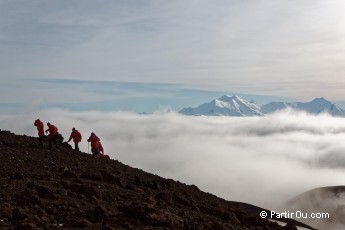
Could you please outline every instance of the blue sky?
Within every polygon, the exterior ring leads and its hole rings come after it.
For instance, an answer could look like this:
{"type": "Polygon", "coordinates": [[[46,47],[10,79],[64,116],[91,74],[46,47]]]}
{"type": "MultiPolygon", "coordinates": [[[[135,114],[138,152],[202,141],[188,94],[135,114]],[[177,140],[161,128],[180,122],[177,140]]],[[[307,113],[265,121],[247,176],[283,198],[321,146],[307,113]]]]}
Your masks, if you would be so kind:
{"type": "MultiPolygon", "coordinates": [[[[185,86],[176,84],[119,82],[113,81],[72,80],[65,79],[32,79],[28,80],[23,80],[12,83],[2,84],[0,90],[3,94],[15,96],[6,99],[0,105],[4,113],[26,113],[49,108],[61,108],[73,111],[88,111],[92,110],[111,111],[122,111],[143,112],[150,113],[154,111],[171,109],[178,110],[188,106],[195,106],[203,102],[211,100],[229,92],[210,91],[186,88],[185,86]],[[16,88],[15,92],[12,88],[16,88]]],[[[283,100],[287,98],[267,96],[251,95],[237,93],[232,93],[242,97],[248,100],[255,98],[259,103],[264,103],[274,99],[279,100],[283,100]]]]}
{"type": "Polygon", "coordinates": [[[51,106],[59,104],[75,104],[74,108],[87,109],[92,108],[94,103],[95,108],[151,111],[160,107],[169,105],[178,110],[181,106],[193,105],[219,97],[224,93],[249,95],[260,96],[272,96],[273,99],[282,97],[292,100],[306,101],[322,96],[330,100],[341,102],[345,101],[343,90],[345,86],[345,38],[345,2],[341,0],[290,0],[250,0],[246,1],[234,0],[218,0],[214,1],[198,0],[144,0],[140,1],[122,0],[85,0],[81,1],[71,0],[0,0],[0,77],[2,84],[0,104],[8,108],[20,103],[29,108],[39,106],[51,106]],[[105,82],[111,83],[106,90],[102,89],[105,82]],[[93,82],[94,90],[84,84],[93,82]],[[108,102],[103,107],[95,102],[108,102]],[[60,80],[65,83],[63,88],[60,80]]]}

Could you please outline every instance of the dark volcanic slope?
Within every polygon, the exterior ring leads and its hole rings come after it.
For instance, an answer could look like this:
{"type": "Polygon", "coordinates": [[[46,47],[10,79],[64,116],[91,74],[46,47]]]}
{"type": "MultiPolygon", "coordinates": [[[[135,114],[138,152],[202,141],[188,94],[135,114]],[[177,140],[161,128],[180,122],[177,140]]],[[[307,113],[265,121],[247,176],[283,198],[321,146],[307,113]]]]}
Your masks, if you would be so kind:
{"type": "Polygon", "coordinates": [[[275,223],[259,217],[257,207],[252,206],[247,210],[247,204],[226,201],[215,196],[201,191],[195,186],[188,186],[179,182],[162,178],[125,165],[115,160],[99,159],[88,154],[76,152],[65,146],[60,146],[59,150],[39,149],[37,138],[15,135],[6,131],[0,131],[0,229],[144,229],[266,229],[294,229],[294,227],[284,228],[275,223]]]}

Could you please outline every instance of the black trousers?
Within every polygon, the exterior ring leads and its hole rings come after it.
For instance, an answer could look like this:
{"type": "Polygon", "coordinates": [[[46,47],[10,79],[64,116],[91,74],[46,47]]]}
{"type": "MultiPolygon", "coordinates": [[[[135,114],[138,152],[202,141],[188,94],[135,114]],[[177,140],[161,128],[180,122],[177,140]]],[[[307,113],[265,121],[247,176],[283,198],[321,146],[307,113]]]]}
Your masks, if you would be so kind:
{"type": "Polygon", "coordinates": [[[46,137],[45,135],[39,135],[39,146],[43,148],[44,147],[44,143],[43,142],[46,137]]]}
{"type": "Polygon", "coordinates": [[[53,149],[52,148],[52,147],[53,141],[56,147],[57,148],[58,148],[58,144],[57,135],[55,134],[54,136],[50,136],[49,139],[49,148],[53,149]]]}
{"type": "Polygon", "coordinates": [[[98,154],[99,156],[99,147],[95,148],[92,148],[91,150],[92,154],[97,156],[98,154]]]}
{"type": "Polygon", "coordinates": [[[79,149],[78,142],[74,142],[75,144],[75,150],[79,151],[79,149]]]}

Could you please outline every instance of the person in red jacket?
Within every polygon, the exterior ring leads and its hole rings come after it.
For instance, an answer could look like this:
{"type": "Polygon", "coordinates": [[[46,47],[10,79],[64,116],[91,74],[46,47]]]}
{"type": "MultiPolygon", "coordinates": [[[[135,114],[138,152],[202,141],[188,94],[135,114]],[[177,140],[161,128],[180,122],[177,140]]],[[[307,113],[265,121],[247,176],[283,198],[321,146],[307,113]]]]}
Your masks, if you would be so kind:
{"type": "Polygon", "coordinates": [[[101,142],[99,142],[99,149],[100,155],[99,153],[98,157],[103,158],[110,159],[108,155],[104,154],[104,149],[101,142]]]}
{"type": "Polygon", "coordinates": [[[79,151],[79,148],[78,143],[81,142],[82,137],[79,131],[74,128],[72,128],[72,132],[70,136],[68,141],[66,142],[70,142],[73,138],[73,142],[75,143],[75,150],[79,151]]]}
{"type": "Polygon", "coordinates": [[[37,128],[39,139],[39,145],[43,148],[44,146],[43,141],[45,137],[44,130],[44,125],[42,121],[39,120],[41,119],[36,119],[34,123],[34,126],[38,127],[37,128]]]}
{"type": "Polygon", "coordinates": [[[100,139],[92,132],[90,136],[87,141],[90,142],[91,142],[91,150],[92,154],[97,156],[98,154],[99,156],[99,145],[100,139]]]}
{"type": "Polygon", "coordinates": [[[58,140],[57,142],[58,129],[53,125],[48,122],[47,124],[48,128],[46,131],[46,134],[49,130],[49,148],[52,149],[52,143],[54,142],[57,149],[58,147],[58,140]]]}

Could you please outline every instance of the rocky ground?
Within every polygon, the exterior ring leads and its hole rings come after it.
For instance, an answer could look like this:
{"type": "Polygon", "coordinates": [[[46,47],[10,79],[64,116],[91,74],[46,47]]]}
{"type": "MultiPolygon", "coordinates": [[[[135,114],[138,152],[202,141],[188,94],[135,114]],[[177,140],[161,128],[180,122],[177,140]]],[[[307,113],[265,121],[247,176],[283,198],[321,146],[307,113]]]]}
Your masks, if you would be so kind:
{"type": "Polygon", "coordinates": [[[288,224],[283,227],[271,221],[259,217],[259,212],[263,209],[244,203],[226,201],[208,193],[203,192],[193,185],[188,185],[145,172],[139,169],[129,167],[115,160],[100,159],[88,154],[74,151],[69,145],[64,145],[55,150],[42,149],[38,147],[38,138],[16,135],[7,131],[0,131],[0,229],[129,229],[213,229],[217,230],[228,229],[240,230],[259,229],[265,230],[276,229],[295,229],[299,223],[291,220],[285,220],[288,224]]]}

